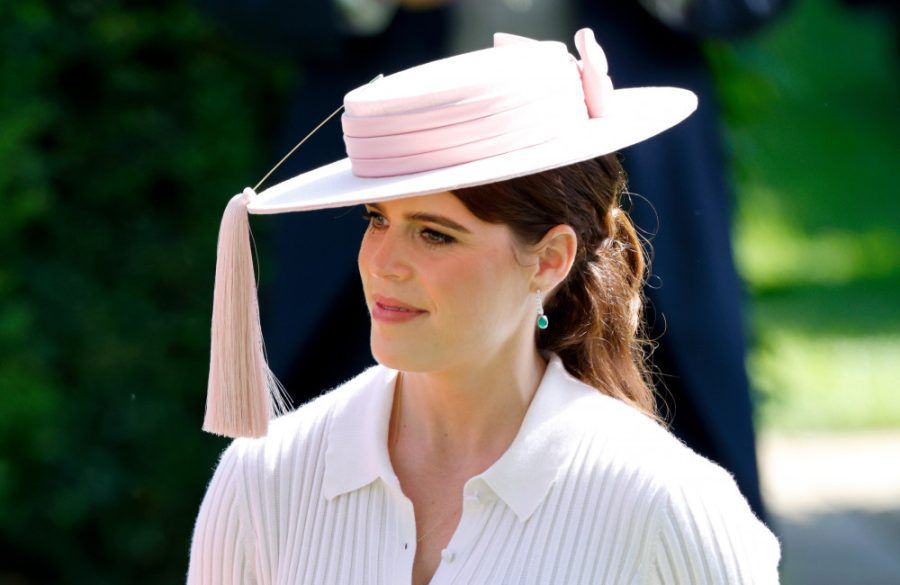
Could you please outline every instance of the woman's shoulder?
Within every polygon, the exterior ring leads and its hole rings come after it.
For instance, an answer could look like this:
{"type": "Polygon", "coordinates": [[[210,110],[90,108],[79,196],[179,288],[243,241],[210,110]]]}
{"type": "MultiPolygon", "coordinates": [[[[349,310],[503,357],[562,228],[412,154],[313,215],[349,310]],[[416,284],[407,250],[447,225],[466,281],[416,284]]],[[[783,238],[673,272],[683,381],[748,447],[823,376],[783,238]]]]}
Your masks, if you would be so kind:
{"type": "MultiPolygon", "coordinates": [[[[653,526],[653,542],[658,555],[654,560],[660,575],[693,574],[697,583],[743,582],[753,575],[752,582],[777,583],[777,569],[781,554],[779,540],[754,513],[731,473],[720,465],[694,451],[662,425],[621,401],[599,393],[577,409],[576,418],[580,427],[586,429],[595,459],[594,472],[603,475],[611,489],[626,492],[636,499],[635,506],[646,507],[653,526]],[[683,563],[678,566],[669,566],[668,562],[683,563]]],[[[664,582],[681,582],[673,578],[664,582]]]]}
{"type": "Polygon", "coordinates": [[[570,382],[583,387],[581,399],[570,408],[568,424],[581,433],[594,445],[593,453],[604,459],[615,459],[623,465],[633,467],[635,472],[651,473],[658,476],[661,482],[667,480],[686,464],[693,465],[704,465],[705,459],[695,452],[658,421],[623,401],[605,394],[595,388],[572,378],[570,382]]]}
{"type": "Polygon", "coordinates": [[[622,457],[631,465],[643,469],[634,472],[641,473],[670,507],[705,505],[722,506],[729,509],[745,511],[753,515],[732,474],[719,464],[695,451],[663,425],[617,400],[621,405],[616,422],[619,426],[616,443],[622,457]]]}
{"type": "Polygon", "coordinates": [[[696,498],[705,501],[727,502],[731,505],[747,505],[732,475],[723,467],[693,450],[667,428],[655,420],[622,401],[595,390],[594,394],[571,410],[573,419],[566,422],[580,430],[592,446],[586,451],[593,452],[599,470],[615,469],[620,477],[628,477],[645,484],[664,499],[687,498],[689,504],[696,498]]]}
{"type": "Polygon", "coordinates": [[[778,568],[781,557],[781,545],[775,534],[758,518],[730,472],[718,464],[685,447],[682,456],[673,459],[658,476],[655,546],[656,574],[665,576],[662,582],[675,582],[671,577],[684,571],[695,576],[691,582],[705,584],[733,582],[779,583],[778,568]]]}

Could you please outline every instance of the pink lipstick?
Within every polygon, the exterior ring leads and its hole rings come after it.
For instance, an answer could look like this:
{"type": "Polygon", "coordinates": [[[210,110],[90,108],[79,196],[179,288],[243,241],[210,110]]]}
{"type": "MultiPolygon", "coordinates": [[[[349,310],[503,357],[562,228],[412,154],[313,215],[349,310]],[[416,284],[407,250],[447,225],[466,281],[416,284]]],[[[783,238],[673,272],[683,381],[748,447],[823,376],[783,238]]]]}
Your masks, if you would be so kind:
{"type": "Polygon", "coordinates": [[[417,308],[390,297],[386,297],[379,295],[373,295],[373,299],[374,303],[371,310],[371,314],[373,319],[383,322],[393,323],[408,322],[428,312],[417,308]]]}

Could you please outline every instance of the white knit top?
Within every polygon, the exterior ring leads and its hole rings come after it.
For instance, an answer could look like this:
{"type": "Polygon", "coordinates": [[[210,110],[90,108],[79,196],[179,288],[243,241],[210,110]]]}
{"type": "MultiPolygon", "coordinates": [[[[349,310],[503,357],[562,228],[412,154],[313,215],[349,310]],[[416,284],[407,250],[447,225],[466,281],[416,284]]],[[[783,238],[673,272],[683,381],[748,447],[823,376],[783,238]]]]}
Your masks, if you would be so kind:
{"type": "MultiPolygon", "coordinates": [[[[777,584],[780,545],[774,535],[756,518],[728,472],[694,452],[646,416],[572,377],[554,354],[511,446],[489,469],[465,482],[461,517],[431,584],[549,585],[554,584],[777,584]]],[[[187,581],[191,585],[410,584],[416,543],[413,503],[403,494],[388,457],[387,436],[396,371],[376,365],[334,390],[271,423],[267,438],[234,440],[224,452],[202,502],[193,535],[187,581]]]]}

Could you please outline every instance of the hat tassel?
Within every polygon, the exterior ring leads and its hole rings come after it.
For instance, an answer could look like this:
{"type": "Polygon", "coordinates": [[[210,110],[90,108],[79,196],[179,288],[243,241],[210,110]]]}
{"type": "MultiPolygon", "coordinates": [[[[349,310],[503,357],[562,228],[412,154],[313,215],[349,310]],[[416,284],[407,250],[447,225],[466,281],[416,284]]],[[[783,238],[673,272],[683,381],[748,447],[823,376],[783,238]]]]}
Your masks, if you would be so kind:
{"type": "Polygon", "coordinates": [[[269,418],[287,411],[287,399],[283,388],[268,367],[261,329],[251,246],[247,204],[255,192],[249,187],[229,201],[223,215],[218,238],[211,335],[211,350],[206,409],[203,430],[214,434],[231,437],[259,437],[266,436],[269,418]]]}

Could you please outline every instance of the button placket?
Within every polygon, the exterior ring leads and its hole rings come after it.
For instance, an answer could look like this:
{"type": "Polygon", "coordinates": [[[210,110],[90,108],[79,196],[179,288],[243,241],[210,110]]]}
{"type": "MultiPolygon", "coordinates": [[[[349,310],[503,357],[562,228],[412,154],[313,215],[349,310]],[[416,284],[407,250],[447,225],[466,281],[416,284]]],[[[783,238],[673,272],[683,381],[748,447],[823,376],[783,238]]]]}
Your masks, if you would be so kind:
{"type": "Polygon", "coordinates": [[[414,558],[416,553],[416,534],[414,510],[412,501],[402,493],[398,486],[394,489],[389,489],[390,495],[396,506],[396,514],[398,546],[398,553],[395,559],[398,564],[395,574],[401,575],[402,582],[411,582],[414,558]]]}
{"type": "Polygon", "coordinates": [[[478,522],[483,521],[485,517],[483,513],[485,507],[490,505],[494,500],[491,490],[478,478],[472,478],[465,485],[463,491],[463,507],[461,517],[457,528],[446,547],[441,552],[441,562],[431,581],[431,585],[439,585],[450,582],[461,568],[460,557],[471,545],[474,537],[478,530],[478,522]]]}
{"type": "Polygon", "coordinates": [[[401,537],[404,551],[411,557],[415,554],[416,548],[416,531],[414,509],[411,501],[404,496],[402,506],[402,518],[401,537]]]}

